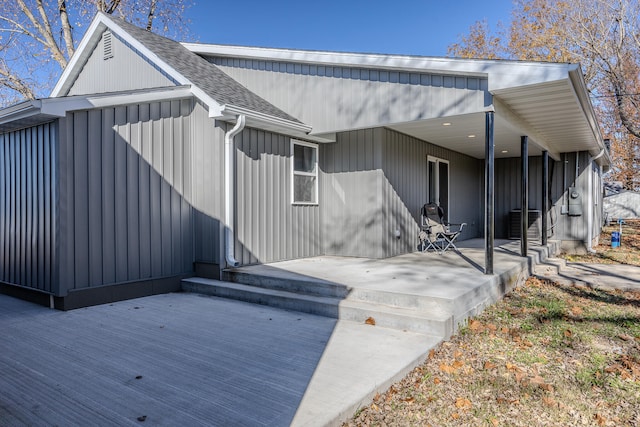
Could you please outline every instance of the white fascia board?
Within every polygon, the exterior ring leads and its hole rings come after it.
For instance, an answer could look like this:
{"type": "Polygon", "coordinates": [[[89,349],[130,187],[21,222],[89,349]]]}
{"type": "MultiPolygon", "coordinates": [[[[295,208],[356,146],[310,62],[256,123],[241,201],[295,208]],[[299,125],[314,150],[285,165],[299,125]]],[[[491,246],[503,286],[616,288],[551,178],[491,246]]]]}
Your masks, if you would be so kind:
{"type": "Polygon", "coordinates": [[[322,65],[360,67],[431,73],[439,74],[471,76],[489,78],[489,91],[562,79],[566,79],[570,69],[575,68],[574,64],[515,61],[471,59],[398,55],[370,54],[266,48],[192,43],[181,43],[188,49],[196,54],[261,60],[286,61],[322,65]]]}
{"type": "Polygon", "coordinates": [[[166,90],[142,91],[121,94],[101,95],[95,95],[87,96],[87,100],[92,106],[97,108],[121,105],[145,103],[163,100],[161,101],[189,98],[193,96],[191,87],[187,86],[181,86],[174,88],[170,88],[166,90]]]}
{"type": "Polygon", "coordinates": [[[265,125],[272,126],[279,128],[287,129],[307,134],[312,131],[312,127],[299,123],[258,112],[244,108],[228,104],[223,106],[222,112],[224,116],[231,115],[235,116],[240,115],[244,115],[248,118],[250,118],[255,122],[264,123],[265,125]]]}
{"type": "Polygon", "coordinates": [[[190,86],[181,86],[177,87],[172,87],[160,90],[144,90],[122,93],[115,93],[88,95],[83,95],[68,97],[50,98],[42,100],[41,113],[60,117],[64,117],[68,111],[73,111],[96,108],[100,108],[159,101],[189,98],[193,95],[190,86]]]}
{"type": "Polygon", "coordinates": [[[571,83],[571,87],[573,91],[577,101],[581,107],[596,141],[599,149],[591,152],[592,155],[598,155],[600,151],[604,150],[604,157],[607,162],[607,166],[611,164],[611,160],[609,154],[606,149],[599,122],[592,104],[588,96],[588,91],[581,68],[578,67],[569,73],[571,83]]]}
{"type": "Polygon", "coordinates": [[[40,114],[41,102],[40,100],[32,100],[28,101],[25,101],[0,110],[0,124],[2,124],[40,114]]]}

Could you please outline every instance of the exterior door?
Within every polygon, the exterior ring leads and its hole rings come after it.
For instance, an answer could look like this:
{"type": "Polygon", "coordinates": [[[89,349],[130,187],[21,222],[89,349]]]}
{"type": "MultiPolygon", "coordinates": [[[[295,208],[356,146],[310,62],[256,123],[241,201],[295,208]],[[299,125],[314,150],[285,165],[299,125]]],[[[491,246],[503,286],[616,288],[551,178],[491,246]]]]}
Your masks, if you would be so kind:
{"type": "Polygon", "coordinates": [[[427,191],[428,189],[427,199],[429,203],[436,203],[443,208],[445,220],[449,221],[449,162],[445,160],[429,156],[427,157],[427,191]]]}

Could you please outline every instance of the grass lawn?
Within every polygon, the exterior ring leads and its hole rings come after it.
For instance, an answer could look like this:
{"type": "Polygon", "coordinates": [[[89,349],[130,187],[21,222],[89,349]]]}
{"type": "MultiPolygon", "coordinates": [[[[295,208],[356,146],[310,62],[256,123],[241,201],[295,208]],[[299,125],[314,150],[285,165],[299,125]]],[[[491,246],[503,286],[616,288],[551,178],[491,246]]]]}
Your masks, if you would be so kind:
{"type": "MultiPolygon", "coordinates": [[[[584,287],[566,287],[531,277],[525,284],[472,320],[453,337],[430,352],[427,360],[382,395],[378,395],[345,425],[444,426],[640,426],[640,293],[597,290],[584,287]]],[[[619,251],[605,249],[608,242],[603,238],[597,255],[585,258],[584,262],[615,262],[636,263],[640,256],[640,223],[634,223],[632,229],[623,232],[624,256],[619,251]]],[[[611,230],[606,229],[603,237],[610,235],[611,230]]]]}

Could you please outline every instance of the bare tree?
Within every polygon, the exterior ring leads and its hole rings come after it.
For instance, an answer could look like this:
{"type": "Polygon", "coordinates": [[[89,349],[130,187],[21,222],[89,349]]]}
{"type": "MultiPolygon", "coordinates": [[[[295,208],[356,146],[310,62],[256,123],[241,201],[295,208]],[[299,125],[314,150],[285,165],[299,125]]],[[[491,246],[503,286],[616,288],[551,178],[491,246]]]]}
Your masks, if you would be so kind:
{"type": "Polygon", "coordinates": [[[184,12],[193,3],[189,0],[0,0],[0,105],[6,105],[21,99],[31,99],[46,95],[75,51],[76,44],[97,11],[120,17],[148,30],[174,37],[188,35],[184,12]]]}
{"type": "Polygon", "coordinates": [[[640,138],[640,6],[640,0],[515,0],[511,24],[507,27],[500,26],[494,33],[486,24],[472,26],[468,35],[449,47],[449,54],[464,57],[479,56],[512,59],[580,63],[595,107],[613,144],[614,171],[618,171],[628,189],[638,182],[638,142],[640,138]]]}

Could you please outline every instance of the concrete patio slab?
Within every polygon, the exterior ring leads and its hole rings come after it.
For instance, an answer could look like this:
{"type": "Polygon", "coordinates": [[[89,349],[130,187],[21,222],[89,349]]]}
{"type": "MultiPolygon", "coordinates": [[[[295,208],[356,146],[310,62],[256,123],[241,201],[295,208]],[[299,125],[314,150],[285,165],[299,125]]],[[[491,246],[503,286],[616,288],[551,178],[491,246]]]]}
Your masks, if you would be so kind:
{"type": "Polygon", "coordinates": [[[349,416],[360,405],[365,404],[374,390],[387,387],[421,361],[428,350],[438,342],[438,338],[361,324],[193,294],[166,294],[65,312],[55,311],[0,294],[0,426],[123,426],[130,425],[249,426],[326,425],[349,416]]]}

